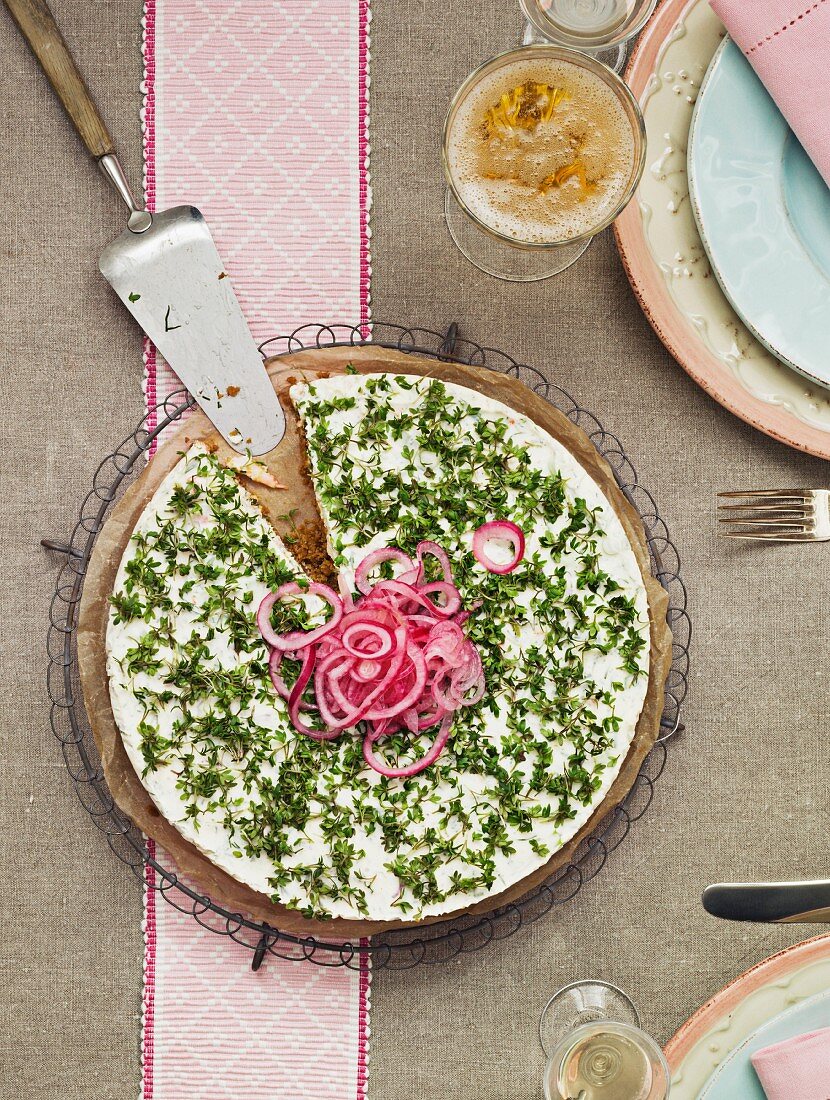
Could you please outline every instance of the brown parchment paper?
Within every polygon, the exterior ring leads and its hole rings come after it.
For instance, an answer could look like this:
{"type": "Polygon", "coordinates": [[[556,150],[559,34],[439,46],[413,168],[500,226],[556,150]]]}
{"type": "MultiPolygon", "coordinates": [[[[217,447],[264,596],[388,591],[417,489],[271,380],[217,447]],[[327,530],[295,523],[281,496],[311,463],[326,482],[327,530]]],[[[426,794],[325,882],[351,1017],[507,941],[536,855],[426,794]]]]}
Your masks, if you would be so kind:
{"type": "Polygon", "coordinates": [[[105,643],[109,603],[118,567],[136,522],[158,486],[192,442],[202,441],[228,457],[232,453],[201,411],[192,415],[166,442],[113,509],[96,542],[85,581],[79,619],[78,658],[84,700],[110,792],[120,808],[171,855],[181,875],[226,909],[249,915],[280,930],[340,940],[487,911],[518,899],[568,862],[577,846],[628,793],[657,737],[664,703],[664,689],[672,658],[672,636],[665,619],[669,600],[663,587],[652,577],[641,518],[617,485],[611,469],[582,430],[519,381],[483,368],[439,362],[378,347],[313,349],[271,359],[266,365],[286,413],[287,433],[277,448],[262,460],[286,488],[273,490],[243,478],[243,484],[255,496],[279,533],[290,531],[289,512],[296,510],[298,519],[317,520],[314,494],[306,472],[306,458],[297,416],[286,395],[294,381],[339,373],[350,363],[363,374],[384,371],[433,376],[477,390],[528,416],[570,450],[601,487],[622,522],[635,553],[647,592],[650,622],[650,668],[646,699],[626,758],[608,794],[579,832],[543,866],[498,895],[424,921],[309,920],[238,881],[208,860],[159,812],[132,766],[115,723],[110,702],[105,643]]]}

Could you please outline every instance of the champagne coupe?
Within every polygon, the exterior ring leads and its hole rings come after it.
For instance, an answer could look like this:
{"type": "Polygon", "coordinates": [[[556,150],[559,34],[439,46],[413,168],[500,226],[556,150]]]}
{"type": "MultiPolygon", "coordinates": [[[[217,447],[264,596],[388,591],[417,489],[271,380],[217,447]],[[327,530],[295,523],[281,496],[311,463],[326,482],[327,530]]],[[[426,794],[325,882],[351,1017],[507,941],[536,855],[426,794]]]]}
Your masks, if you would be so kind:
{"type": "Polygon", "coordinates": [[[568,985],[553,995],[544,1008],[539,1023],[540,1042],[547,1059],[543,1084],[545,1100],[665,1100],[669,1096],[670,1073],[662,1052],[653,1039],[640,1029],[638,1015],[632,1003],[622,991],[606,982],[582,981],[568,985]]]}
{"type": "Polygon", "coordinates": [[[611,224],[633,197],[645,166],[646,146],[645,124],[638,103],[621,78],[605,65],[585,53],[549,44],[522,46],[493,57],[471,73],[458,90],[450,103],[444,124],[442,146],[443,167],[448,186],[445,199],[445,219],[452,239],[468,260],[484,272],[506,281],[529,282],[549,278],[571,265],[585,250],[594,236],[611,224]],[[617,201],[602,210],[594,221],[582,231],[560,240],[521,240],[502,232],[471,208],[465,199],[452,154],[452,145],[459,112],[485,79],[501,69],[532,61],[565,63],[598,78],[623,110],[630,135],[632,151],[630,169],[617,201]]]}

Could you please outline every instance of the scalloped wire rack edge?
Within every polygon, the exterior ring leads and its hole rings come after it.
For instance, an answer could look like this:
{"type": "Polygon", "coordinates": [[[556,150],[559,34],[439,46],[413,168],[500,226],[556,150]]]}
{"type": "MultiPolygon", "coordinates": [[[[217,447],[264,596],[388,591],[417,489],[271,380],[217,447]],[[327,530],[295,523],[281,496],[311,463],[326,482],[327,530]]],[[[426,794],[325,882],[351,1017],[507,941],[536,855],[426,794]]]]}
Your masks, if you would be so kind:
{"type": "Polygon", "coordinates": [[[572,860],[524,898],[485,915],[458,918],[344,943],[289,933],[228,910],[183,882],[150,854],[144,836],[117,807],[107,787],[81,699],[76,648],[77,616],[85,574],[96,538],[123,482],[129,477],[163,431],[194,407],[194,399],[181,389],[146,415],[134,432],[99,464],[68,546],[45,538],[43,546],[66,555],[51,603],[47,648],[51,725],[80,801],[116,856],[144,883],[148,867],[155,871],[156,888],[168,904],[191,915],[199,924],[252,950],[252,968],[258,969],[266,955],[329,966],[359,967],[368,956],[373,966],[404,969],[423,963],[438,963],[504,938],[573,898],[600,870],[650,804],[655,782],[665,767],[668,741],[683,730],[680,714],[688,683],[691,626],[678,554],[653,499],[640,484],[618,438],[604,429],[597,418],[534,368],[523,365],[501,351],[461,339],[455,322],[444,332],[374,322],[370,341],[361,327],[346,324],[304,325],[287,336],[272,338],[259,347],[269,357],[312,348],[372,345],[445,361],[485,367],[516,377],[582,427],[612,468],[619,485],[643,518],[654,574],[669,594],[668,622],[673,632],[673,655],[659,737],[626,798],[575,851],[572,860]]]}

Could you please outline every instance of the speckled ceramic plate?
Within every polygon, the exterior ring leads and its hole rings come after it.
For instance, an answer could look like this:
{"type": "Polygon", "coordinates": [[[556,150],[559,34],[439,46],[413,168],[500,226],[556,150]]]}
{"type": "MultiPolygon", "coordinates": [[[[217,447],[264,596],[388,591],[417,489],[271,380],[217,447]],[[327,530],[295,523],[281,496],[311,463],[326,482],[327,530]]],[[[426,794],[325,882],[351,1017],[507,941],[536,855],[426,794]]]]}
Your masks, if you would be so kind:
{"type": "Polygon", "coordinates": [[[647,165],[637,196],[616,222],[617,241],[631,284],[648,319],[665,345],[696,382],[721,404],[752,425],[788,445],[830,459],[830,393],[777,360],[749,331],[727,300],[711,270],[690,206],[685,153],[694,104],[701,83],[725,32],[706,0],[665,0],[642,35],[625,75],[643,109],[648,137],[647,165]]]}
{"type": "Polygon", "coordinates": [[[830,191],[740,49],[727,38],[714,56],[696,102],[689,136],[688,167],[689,191],[696,222],[710,262],[726,296],[755,337],[780,360],[825,387],[830,384],[830,191]]]}
{"type": "MultiPolygon", "coordinates": [[[[738,1089],[736,1083],[754,1082],[752,1072],[746,1069],[750,1052],[787,1037],[821,1027],[830,1016],[830,934],[791,947],[758,964],[724,988],[683,1025],[666,1047],[665,1052],[672,1073],[671,1100],[732,1100],[755,1097],[755,1092],[738,1089]]],[[[758,1088],[759,1099],[764,1093],[758,1088]]]]}

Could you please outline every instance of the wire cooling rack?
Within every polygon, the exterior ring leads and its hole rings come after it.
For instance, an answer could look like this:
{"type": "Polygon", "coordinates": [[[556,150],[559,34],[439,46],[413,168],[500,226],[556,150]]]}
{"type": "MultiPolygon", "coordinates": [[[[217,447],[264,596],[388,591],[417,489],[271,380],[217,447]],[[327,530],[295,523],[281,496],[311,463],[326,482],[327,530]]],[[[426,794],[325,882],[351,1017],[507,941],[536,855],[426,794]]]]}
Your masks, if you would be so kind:
{"type": "Polygon", "coordinates": [[[341,324],[301,326],[289,335],[268,340],[259,349],[268,357],[318,347],[375,345],[438,360],[478,365],[516,377],[550,402],[584,430],[611,466],[619,485],[643,518],[653,570],[669,594],[668,621],[674,636],[672,667],[668,678],[661,733],[627,797],[578,848],[569,863],[520,900],[482,916],[468,916],[344,943],[290,933],[230,911],[179,879],[150,853],[145,837],[117,807],[108,789],[82,702],[77,661],[77,618],[83,583],[92,549],[112,504],[140,469],[159,435],[193,408],[194,400],[183,389],[167,398],[99,465],[68,545],[44,538],[43,546],[66,556],[50,607],[48,684],[52,728],[61,745],[65,762],[82,804],[116,856],[144,883],[152,877],[164,901],[189,914],[202,926],[251,949],[253,969],[258,969],[267,955],[330,966],[358,967],[369,956],[373,966],[403,969],[422,963],[439,963],[511,935],[523,926],[567,904],[600,870],[650,804],[655,782],[665,766],[668,742],[682,730],[681,708],[687,689],[691,627],[678,554],[650,493],[638,483],[636,473],[617,437],[604,429],[597,418],[534,368],[520,364],[506,353],[460,338],[456,323],[443,332],[374,322],[369,341],[360,327],[341,324]]]}

